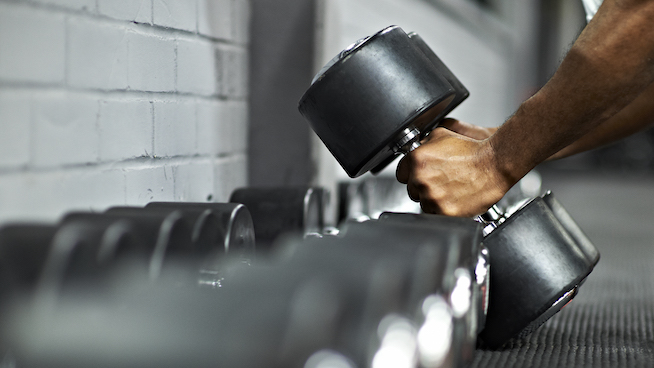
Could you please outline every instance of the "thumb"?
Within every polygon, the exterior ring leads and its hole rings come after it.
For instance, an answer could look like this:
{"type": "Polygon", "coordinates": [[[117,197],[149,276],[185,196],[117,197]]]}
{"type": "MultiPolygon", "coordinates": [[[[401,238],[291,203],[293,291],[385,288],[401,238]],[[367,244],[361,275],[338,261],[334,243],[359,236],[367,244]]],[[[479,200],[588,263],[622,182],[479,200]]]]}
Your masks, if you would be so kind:
{"type": "Polygon", "coordinates": [[[407,184],[409,180],[410,172],[410,165],[408,155],[405,155],[400,161],[398,164],[396,171],[396,177],[399,182],[405,184],[407,184]]]}

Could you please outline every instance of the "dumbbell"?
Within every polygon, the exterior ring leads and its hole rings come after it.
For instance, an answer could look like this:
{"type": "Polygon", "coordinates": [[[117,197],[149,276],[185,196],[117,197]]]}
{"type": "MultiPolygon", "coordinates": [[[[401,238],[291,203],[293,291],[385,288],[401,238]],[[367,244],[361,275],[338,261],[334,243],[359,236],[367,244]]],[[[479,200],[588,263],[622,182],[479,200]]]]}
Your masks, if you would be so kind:
{"type": "MultiPolygon", "coordinates": [[[[115,210],[110,210],[104,213],[78,212],[71,212],[64,215],[60,222],[60,227],[70,223],[90,223],[99,226],[121,222],[133,224],[132,228],[139,240],[138,246],[142,251],[147,253],[147,277],[152,280],[158,279],[166,270],[169,263],[174,262],[180,257],[187,257],[195,251],[191,239],[191,226],[180,212],[165,213],[143,212],[115,210]]],[[[181,283],[190,279],[179,279],[181,283]]],[[[127,246],[125,252],[132,251],[127,246]]]]}
{"type": "Polygon", "coordinates": [[[5,301],[9,300],[11,295],[22,294],[30,294],[36,285],[48,255],[51,241],[57,230],[56,226],[49,224],[36,224],[22,223],[20,224],[6,224],[0,228],[0,287],[1,299],[5,301]]]}
{"type": "Polygon", "coordinates": [[[144,280],[148,279],[152,248],[133,222],[125,219],[105,217],[100,214],[76,212],[67,214],[58,224],[49,248],[47,258],[39,277],[37,296],[41,302],[51,302],[60,298],[63,293],[76,293],[104,287],[108,284],[108,278],[113,276],[115,270],[128,269],[136,275],[138,273],[144,280]]]}
{"type": "Polygon", "coordinates": [[[239,259],[245,263],[251,263],[255,256],[255,238],[253,221],[248,208],[241,204],[233,203],[204,203],[182,202],[151,202],[146,205],[145,209],[168,211],[181,210],[183,215],[187,217],[193,224],[193,240],[204,253],[217,252],[221,255],[229,255],[239,259]]]}
{"type": "Polygon", "coordinates": [[[248,187],[236,189],[232,194],[229,201],[233,203],[239,203],[245,205],[251,214],[254,227],[257,248],[264,251],[269,249],[280,235],[290,233],[298,233],[304,235],[321,234],[326,230],[325,221],[325,213],[329,198],[326,190],[318,187],[310,187],[298,186],[296,187],[248,187]]]}
{"type": "MultiPolygon", "coordinates": [[[[380,223],[384,224],[389,221],[411,224],[422,229],[421,231],[427,232],[456,244],[457,256],[449,259],[453,263],[463,268],[467,268],[472,276],[471,313],[467,314],[467,337],[473,346],[477,335],[484,328],[488,306],[490,263],[488,250],[481,240],[483,240],[481,226],[478,222],[463,218],[449,217],[439,215],[406,213],[385,212],[379,217],[380,223]]],[[[426,282],[432,282],[428,276],[426,282]]]]}
{"type": "MultiPolygon", "coordinates": [[[[487,270],[487,259],[480,244],[482,237],[480,224],[470,219],[450,218],[434,215],[386,213],[378,221],[348,222],[342,224],[338,236],[291,243],[296,247],[285,246],[295,263],[316,265],[310,268],[312,273],[333,269],[345,275],[343,282],[350,283],[362,276],[346,274],[348,268],[369,269],[369,262],[387,259],[396,263],[396,275],[390,275],[390,267],[386,267],[385,274],[392,277],[383,284],[386,304],[395,306],[382,312],[366,312],[366,322],[359,321],[352,324],[363,326],[360,331],[369,331],[380,327],[379,322],[387,313],[392,311],[406,317],[416,331],[423,327],[425,331],[437,327],[433,333],[441,345],[430,354],[429,349],[421,350],[421,356],[432,363],[446,361],[456,366],[462,366],[470,361],[475,346],[476,336],[483,323],[484,306],[482,295],[487,282],[484,274],[487,270]],[[430,315],[425,315],[425,310],[431,310],[430,315]],[[388,292],[398,287],[400,291],[388,292]]],[[[371,339],[363,332],[359,332],[339,351],[344,352],[360,366],[368,366],[378,351],[369,351],[361,346],[371,339]]]]}
{"type": "MultiPolygon", "coordinates": [[[[114,207],[107,210],[105,214],[136,219],[141,217],[180,218],[189,225],[191,231],[189,235],[178,236],[178,240],[182,243],[182,247],[176,247],[166,250],[167,256],[171,262],[186,263],[191,276],[199,272],[199,277],[196,281],[200,286],[219,287],[224,275],[220,273],[221,265],[227,257],[236,258],[241,262],[249,264],[255,259],[255,243],[253,226],[251,217],[246,207],[240,204],[224,203],[152,202],[143,207],[114,207]]],[[[155,252],[153,259],[162,258],[155,252]]],[[[161,229],[166,229],[164,220],[161,229]]],[[[158,235],[164,238],[168,235],[158,235]]],[[[198,277],[192,276],[192,280],[198,277]]]]}
{"type": "MultiPolygon", "coordinates": [[[[134,288],[130,280],[123,280],[123,287],[136,290],[136,294],[125,293],[121,299],[100,302],[91,298],[79,300],[64,295],[60,304],[46,314],[27,308],[17,309],[6,324],[0,324],[0,331],[12,344],[21,364],[28,366],[150,366],[171,367],[175,366],[278,367],[300,367],[316,349],[349,345],[350,334],[358,335],[362,321],[377,320],[376,309],[379,314],[391,309],[386,304],[399,299],[402,293],[401,283],[397,282],[397,261],[378,256],[341,262],[349,254],[328,252],[332,257],[310,257],[271,264],[257,264],[245,270],[240,263],[234,265],[240,271],[216,293],[205,293],[195,288],[181,288],[173,293],[157,284],[146,288],[134,288]]],[[[310,243],[325,239],[309,238],[310,243]]],[[[367,347],[367,340],[358,344],[367,347]]],[[[136,285],[143,280],[132,280],[136,285]]]]}
{"type": "MultiPolygon", "coordinates": [[[[300,101],[299,110],[350,177],[356,177],[389,161],[397,154],[410,152],[419,146],[421,141],[439,122],[442,117],[464,99],[467,93],[455,77],[439,63],[435,63],[433,52],[414,34],[408,35],[398,27],[392,26],[358,42],[342,52],[320,71],[300,101]]],[[[484,241],[491,255],[491,287],[487,326],[482,333],[483,339],[490,347],[499,347],[510,338],[526,332],[563,306],[563,301],[574,296],[571,285],[583,282],[599,258],[589,262],[584,254],[598,254],[591,242],[584,243],[585,253],[581,251],[578,243],[564,241],[572,236],[551,213],[528,214],[540,211],[539,201],[532,201],[516,214],[517,218],[531,218],[541,221],[534,231],[518,220],[502,222],[510,217],[495,206],[480,218],[489,225],[486,233],[495,233],[484,241]],[[559,287],[544,299],[527,296],[531,293],[515,295],[510,304],[501,304],[494,295],[502,295],[502,289],[515,290],[523,288],[553,287],[559,287]],[[550,254],[535,260],[513,258],[514,263],[502,262],[503,252],[511,253],[540,246],[542,254],[550,254]],[[571,264],[586,266],[569,269],[565,283],[559,280],[563,275],[551,275],[553,281],[538,277],[539,267],[542,263],[552,268],[567,267],[571,264]],[[500,282],[501,277],[492,275],[512,275],[516,267],[526,274],[531,273],[531,278],[509,277],[500,282]],[[496,319],[502,320],[512,327],[502,330],[492,322],[496,319]],[[506,251],[493,243],[504,234],[506,251]],[[522,316],[518,317],[519,309],[525,309],[522,316]],[[563,258],[554,258],[553,254],[558,254],[563,258]]]]}
{"type": "Polygon", "coordinates": [[[286,300],[295,302],[294,311],[288,316],[291,320],[289,331],[285,333],[284,346],[279,348],[284,363],[279,366],[301,366],[290,362],[300,357],[301,361],[306,360],[316,349],[328,347],[337,350],[362,366],[368,366],[380,321],[389,313],[399,313],[404,307],[406,288],[410,281],[411,270],[407,267],[408,263],[398,258],[384,257],[380,254],[359,248],[353,251],[346,240],[339,237],[286,239],[278,247],[284,252],[286,246],[294,248],[291,257],[276,261],[270,265],[258,265],[252,269],[242,270],[242,275],[232,274],[230,283],[226,283],[224,290],[241,289],[242,293],[258,299],[262,296],[282,302],[292,289],[295,296],[286,300]]]}
{"type": "Polygon", "coordinates": [[[249,265],[254,261],[256,256],[254,227],[251,215],[247,207],[242,204],[232,203],[204,203],[182,202],[152,202],[145,205],[146,210],[174,211],[180,210],[193,225],[193,231],[192,238],[200,252],[199,256],[201,260],[200,269],[201,276],[199,282],[200,286],[219,287],[224,275],[220,271],[226,258],[235,259],[239,262],[249,265]]]}
{"type": "Polygon", "coordinates": [[[484,243],[491,251],[490,295],[489,308],[485,328],[479,335],[485,345],[491,348],[498,348],[512,338],[526,336],[545,322],[572,300],[577,293],[579,288],[599,260],[599,253],[578,226],[552,194],[548,193],[542,197],[533,198],[509,216],[504,217],[502,213],[490,221],[491,229],[484,239],[484,243]]]}
{"type": "Polygon", "coordinates": [[[463,85],[446,67],[416,33],[406,34],[400,27],[390,26],[369,37],[360,40],[340,53],[319,72],[299,102],[299,110],[350,177],[357,177],[370,170],[379,171],[399,154],[411,151],[444,117],[470,94],[463,85]]]}
{"type": "MultiPolygon", "coordinates": [[[[447,361],[454,366],[464,366],[470,362],[475,348],[477,335],[483,326],[486,312],[488,283],[488,254],[481,242],[482,238],[482,226],[471,219],[447,217],[436,215],[385,212],[377,219],[360,223],[348,222],[342,225],[340,234],[345,240],[352,241],[352,248],[360,247],[359,243],[377,244],[371,251],[397,257],[412,250],[419,255],[413,267],[412,290],[409,296],[409,306],[422,312],[426,298],[442,298],[447,308],[439,313],[441,320],[437,322],[443,331],[450,331],[451,335],[445,336],[439,341],[443,360],[447,356],[447,361]]],[[[412,315],[419,317],[417,322],[425,324],[426,320],[420,320],[421,314],[410,311],[412,315]]]]}

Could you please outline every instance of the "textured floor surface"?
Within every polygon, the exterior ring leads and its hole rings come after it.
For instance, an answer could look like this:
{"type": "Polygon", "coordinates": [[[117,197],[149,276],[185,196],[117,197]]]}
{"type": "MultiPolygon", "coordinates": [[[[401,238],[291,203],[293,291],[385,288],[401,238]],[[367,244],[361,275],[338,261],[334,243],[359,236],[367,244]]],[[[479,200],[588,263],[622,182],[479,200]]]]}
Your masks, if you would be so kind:
{"type": "Polygon", "coordinates": [[[654,207],[654,177],[607,174],[585,175],[553,173],[543,173],[543,189],[550,189],[566,208],[601,252],[600,262],[581,288],[577,297],[564,309],[531,335],[521,341],[511,343],[502,350],[496,351],[478,350],[471,367],[654,367],[654,218],[652,214],[654,207]]]}

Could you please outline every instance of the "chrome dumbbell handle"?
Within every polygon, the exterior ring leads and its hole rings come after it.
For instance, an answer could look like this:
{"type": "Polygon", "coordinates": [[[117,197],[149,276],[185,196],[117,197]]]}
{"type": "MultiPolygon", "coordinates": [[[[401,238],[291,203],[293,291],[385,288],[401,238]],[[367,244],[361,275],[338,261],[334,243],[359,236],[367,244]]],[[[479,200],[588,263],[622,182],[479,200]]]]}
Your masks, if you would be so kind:
{"type": "Polygon", "coordinates": [[[420,132],[417,128],[413,127],[406,127],[399,135],[399,137],[396,141],[395,145],[393,146],[393,150],[395,153],[406,154],[416,149],[421,145],[420,140],[420,132]]]}

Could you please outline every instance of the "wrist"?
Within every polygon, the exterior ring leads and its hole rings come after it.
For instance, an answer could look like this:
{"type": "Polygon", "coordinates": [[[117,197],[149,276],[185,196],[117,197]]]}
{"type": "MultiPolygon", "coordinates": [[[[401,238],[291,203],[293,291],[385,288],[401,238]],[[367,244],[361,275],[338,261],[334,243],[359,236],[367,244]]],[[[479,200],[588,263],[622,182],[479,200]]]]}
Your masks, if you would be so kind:
{"type": "Polygon", "coordinates": [[[504,195],[524,174],[520,175],[515,173],[505,160],[502,159],[502,155],[496,149],[493,141],[492,136],[482,141],[481,140],[482,147],[480,151],[484,158],[482,161],[486,168],[488,180],[490,184],[487,189],[489,197],[492,198],[492,202],[495,203],[501,199],[504,195]]]}

